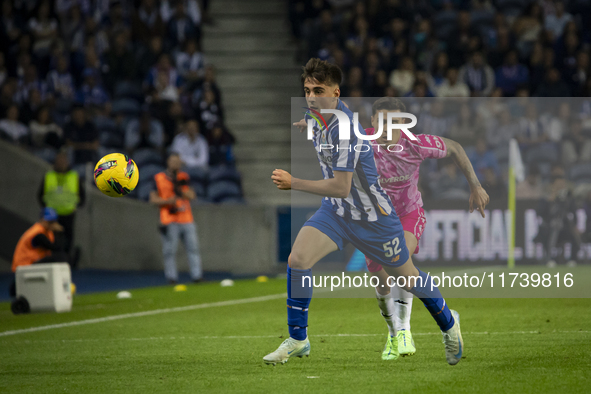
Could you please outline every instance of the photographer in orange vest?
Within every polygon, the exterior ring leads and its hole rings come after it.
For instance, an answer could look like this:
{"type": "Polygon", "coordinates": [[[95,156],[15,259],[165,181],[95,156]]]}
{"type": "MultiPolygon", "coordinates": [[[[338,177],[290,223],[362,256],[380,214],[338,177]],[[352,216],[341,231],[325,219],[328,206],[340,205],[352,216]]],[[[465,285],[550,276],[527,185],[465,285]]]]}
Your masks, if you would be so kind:
{"type": "MultiPolygon", "coordinates": [[[[68,262],[67,256],[62,250],[61,246],[55,242],[55,232],[63,231],[63,227],[58,222],[58,216],[55,210],[51,208],[44,208],[41,212],[41,219],[26,231],[21,237],[18,242],[13,256],[12,267],[14,273],[19,266],[27,266],[35,263],[68,262]]],[[[13,282],[10,290],[11,296],[15,296],[15,286],[13,282]]]]}
{"type": "Polygon", "coordinates": [[[150,192],[150,203],[160,206],[160,228],[163,251],[165,276],[169,283],[174,284],[178,282],[178,275],[175,257],[179,239],[182,237],[187,253],[191,277],[194,282],[199,282],[202,277],[201,259],[199,249],[196,225],[193,218],[190,201],[196,198],[195,191],[188,185],[189,175],[181,170],[182,162],[178,153],[171,153],[167,160],[167,169],[155,175],[154,179],[156,184],[157,190],[150,192]]]}

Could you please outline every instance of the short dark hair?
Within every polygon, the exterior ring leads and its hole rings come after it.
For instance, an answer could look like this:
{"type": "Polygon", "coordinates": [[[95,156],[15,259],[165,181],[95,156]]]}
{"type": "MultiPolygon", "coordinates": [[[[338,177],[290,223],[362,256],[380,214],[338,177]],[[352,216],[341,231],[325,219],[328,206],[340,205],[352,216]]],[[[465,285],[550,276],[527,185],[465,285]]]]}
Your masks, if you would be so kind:
{"type": "Polygon", "coordinates": [[[372,106],[372,116],[376,114],[378,111],[385,110],[398,110],[401,112],[405,112],[406,108],[404,104],[400,99],[393,97],[382,97],[374,102],[372,106]]]}
{"type": "Polygon", "coordinates": [[[302,68],[303,72],[301,76],[301,80],[302,84],[309,79],[315,80],[319,83],[329,85],[340,85],[343,77],[342,71],[338,66],[322,60],[318,58],[313,58],[308,61],[306,65],[302,68]]]}

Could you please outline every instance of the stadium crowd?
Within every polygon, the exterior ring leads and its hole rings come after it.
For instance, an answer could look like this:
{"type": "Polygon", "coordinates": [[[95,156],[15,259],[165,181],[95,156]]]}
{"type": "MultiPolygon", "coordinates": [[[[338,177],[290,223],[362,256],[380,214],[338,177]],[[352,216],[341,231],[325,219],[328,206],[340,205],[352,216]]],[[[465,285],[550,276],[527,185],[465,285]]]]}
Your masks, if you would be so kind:
{"type": "MultiPolygon", "coordinates": [[[[387,96],[402,97],[409,111],[418,117],[418,125],[412,132],[438,135],[454,139],[464,146],[481,182],[494,202],[507,199],[508,142],[512,137],[518,140],[526,168],[526,180],[517,185],[517,199],[539,199],[543,223],[538,238],[547,246],[565,239],[575,246],[575,255],[581,242],[591,242],[591,85],[591,2],[582,0],[563,1],[551,0],[289,0],[289,16],[300,62],[314,56],[337,64],[344,72],[341,97],[348,97],[353,109],[359,111],[361,124],[369,124],[371,100],[360,99],[387,96]],[[582,207],[587,213],[586,235],[576,230],[576,211],[582,207]]],[[[425,197],[433,199],[467,199],[469,195],[468,183],[452,161],[432,160],[422,166],[420,188],[425,197]]]]}
{"type": "MultiPolygon", "coordinates": [[[[505,196],[506,170],[507,142],[512,136],[518,139],[529,163],[543,162],[541,182],[550,183],[552,166],[558,167],[553,172],[567,172],[577,165],[576,180],[591,181],[591,174],[580,169],[591,162],[591,102],[583,98],[591,96],[591,70],[589,61],[591,38],[591,3],[583,1],[522,0],[504,1],[430,0],[408,2],[400,0],[290,0],[290,20],[301,58],[318,57],[339,65],[343,71],[342,97],[372,97],[395,96],[408,98],[407,103],[419,103],[423,97],[524,98],[523,105],[508,105],[516,100],[466,100],[450,112],[443,100],[427,107],[411,105],[413,111],[422,114],[423,132],[453,138],[466,147],[480,179],[487,182],[492,198],[505,196]],[[541,100],[537,103],[526,97],[582,97],[559,104],[541,100]]],[[[464,197],[468,186],[454,167],[444,162],[438,174],[423,177],[425,192],[439,198],[464,197]]],[[[537,165],[530,165],[532,177],[540,171],[537,165]]],[[[534,188],[536,198],[542,197],[542,188],[534,188]]]]}
{"type": "MultiPolygon", "coordinates": [[[[55,0],[2,1],[0,26],[0,138],[10,141],[51,162],[60,150],[66,149],[70,154],[74,168],[84,175],[85,162],[95,162],[106,153],[123,152],[131,155],[141,169],[140,181],[151,180],[156,173],[164,169],[164,156],[171,151],[178,152],[190,173],[195,173],[196,187],[205,199],[209,168],[234,167],[232,149],[235,139],[224,124],[224,112],[214,66],[208,63],[201,49],[202,25],[210,20],[207,14],[208,1],[186,0],[55,0]]],[[[151,182],[141,182],[147,185],[133,194],[147,200],[151,182]]]]}

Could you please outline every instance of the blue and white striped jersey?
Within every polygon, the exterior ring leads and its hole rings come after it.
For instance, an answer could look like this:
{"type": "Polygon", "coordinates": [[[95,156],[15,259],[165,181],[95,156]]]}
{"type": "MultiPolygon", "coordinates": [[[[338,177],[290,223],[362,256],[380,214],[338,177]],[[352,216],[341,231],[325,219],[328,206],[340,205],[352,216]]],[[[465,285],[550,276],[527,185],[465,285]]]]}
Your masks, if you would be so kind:
{"type": "MultiPolygon", "coordinates": [[[[380,215],[388,215],[394,210],[388,197],[379,184],[375,161],[372,147],[369,141],[358,139],[353,130],[353,114],[340,100],[336,109],[345,113],[350,120],[350,140],[339,140],[339,123],[336,116],[332,116],[328,125],[328,129],[323,125],[314,127],[314,136],[313,140],[324,179],[334,178],[334,171],[340,171],[353,172],[352,185],[348,198],[336,198],[324,197],[322,204],[331,205],[333,210],[341,217],[372,222],[378,220],[380,215]]],[[[365,135],[363,127],[358,124],[358,130],[365,135]]],[[[305,118],[306,122],[313,118],[307,113],[305,118]]]]}

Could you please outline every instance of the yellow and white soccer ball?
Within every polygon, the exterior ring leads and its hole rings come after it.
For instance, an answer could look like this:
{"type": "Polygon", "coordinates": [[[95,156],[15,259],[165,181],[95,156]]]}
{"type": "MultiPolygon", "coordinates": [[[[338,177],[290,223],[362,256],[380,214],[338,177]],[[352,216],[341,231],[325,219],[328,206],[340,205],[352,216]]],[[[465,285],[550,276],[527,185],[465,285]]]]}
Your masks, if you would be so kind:
{"type": "Polygon", "coordinates": [[[94,169],[94,178],[97,188],[106,195],[112,197],[122,197],[134,190],[138,183],[139,177],[139,171],[134,161],[126,155],[119,153],[113,153],[105,156],[99,160],[94,169]]]}

